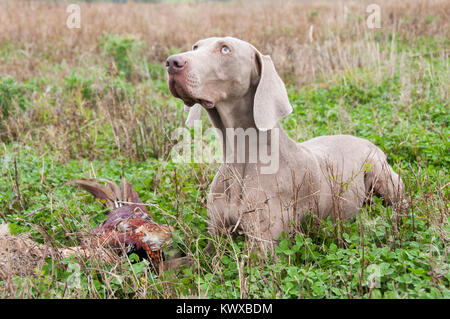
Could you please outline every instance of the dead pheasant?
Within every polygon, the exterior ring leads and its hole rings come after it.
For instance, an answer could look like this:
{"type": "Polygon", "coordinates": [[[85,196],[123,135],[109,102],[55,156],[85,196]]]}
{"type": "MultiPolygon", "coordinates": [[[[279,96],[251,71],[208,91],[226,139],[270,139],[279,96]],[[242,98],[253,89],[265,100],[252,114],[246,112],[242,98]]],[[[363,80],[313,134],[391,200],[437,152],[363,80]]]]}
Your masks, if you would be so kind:
{"type": "Polygon", "coordinates": [[[112,248],[116,250],[120,253],[121,249],[125,248],[127,253],[133,252],[142,257],[148,257],[156,263],[160,263],[163,258],[162,249],[164,245],[172,243],[172,234],[173,228],[167,225],[160,225],[155,222],[136,192],[124,177],[119,186],[109,180],[104,180],[105,185],[102,185],[93,180],[81,179],[72,180],[67,184],[75,184],[88,191],[103,202],[106,207],[110,208],[107,219],[93,230],[93,235],[83,242],[83,247],[94,247],[98,246],[112,248]]]}

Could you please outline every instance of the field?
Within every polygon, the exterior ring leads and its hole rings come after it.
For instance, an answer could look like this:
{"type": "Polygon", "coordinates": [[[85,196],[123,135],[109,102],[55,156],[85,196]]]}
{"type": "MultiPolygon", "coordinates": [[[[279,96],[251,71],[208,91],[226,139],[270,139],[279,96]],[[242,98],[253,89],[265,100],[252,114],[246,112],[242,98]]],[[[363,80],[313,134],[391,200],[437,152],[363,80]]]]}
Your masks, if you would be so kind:
{"type": "Polygon", "coordinates": [[[0,282],[0,298],[169,298],[192,297],[215,298],[450,298],[449,247],[450,121],[449,30],[450,1],[379,1],[381,28],[369,28],[366,9],[371,1],[307,1],[143,4],[80,3],[81,28],[70,29],[66,25],[68,3],[0,1],[0,216],[14,234],[30,233],[34,240],[59,247],[79,245],[78,234],[91,229],[105,219],[102,204],[84,191],[63,184],[73,178],[104,178],[119,182],[123,176],[130,181],[157,221],[170,224],[175,228],[173,250],[195,259],[195,267],[169,271],[157,276],[148,266],[148,262],[132,255],[115,264],[71,258],[48,260],[29,277],[11,276],[0,282]],[[310,219],[302,225],[303,232],[281,239],[275,256],[251,255],[245,238],[210,238],[206,231],[206,196],[218,165],[205,163],[177,164],[170,155],[175,128],[184,127],[183,103],[169,94],[164,61],[168,55],[190,49],[192,44],[202,37],[232,35],[250,42],[265,54],[270,54],[279,73],[285,82],[294,112],[281,122],[291,137],[299,141],[326,134],[350,134],[371,140],[387,154],[389,162],[405,181],[410,209],[400,214],[385,206],[378,199],[366,206],[356,220],[337,223],[310,219]],[[214,241],[216,253],[211,258],[203,253],[209,239],[214,241]],[[76,275],[77,285],[67,285],[76,275]]]}

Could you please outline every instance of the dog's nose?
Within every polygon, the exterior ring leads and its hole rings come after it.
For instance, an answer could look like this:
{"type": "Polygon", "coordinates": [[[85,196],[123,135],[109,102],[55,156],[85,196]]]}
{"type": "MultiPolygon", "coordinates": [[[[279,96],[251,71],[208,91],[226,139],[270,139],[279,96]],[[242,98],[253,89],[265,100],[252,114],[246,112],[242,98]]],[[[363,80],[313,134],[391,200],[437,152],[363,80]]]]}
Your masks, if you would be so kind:
{"type": "Polygon", "coordinates": [[[173,74],[174,74],[182,70],[183,70],[187,63],[187,60],[180,55],[171,55],[166,61],[166,68],[168,73],[173,74]]]}

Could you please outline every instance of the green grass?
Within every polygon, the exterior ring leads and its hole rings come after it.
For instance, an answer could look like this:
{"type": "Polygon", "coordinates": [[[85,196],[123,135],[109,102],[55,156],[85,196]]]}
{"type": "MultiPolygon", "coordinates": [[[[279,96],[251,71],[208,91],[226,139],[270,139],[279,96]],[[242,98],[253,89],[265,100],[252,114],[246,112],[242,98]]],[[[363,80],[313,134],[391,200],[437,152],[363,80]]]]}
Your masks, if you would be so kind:
{"type": "MultiPolygon", "coordinates": [[[[146,262],[133,255],[118,265],[97,264],[68,258],[58,262],[51,260],[33,276],[13,279],[13,284],[1,289],[1,297],[13,296],[47,298],[72,297],[163,297],[198,296],[214,298],[449,298],[448,240],[449,236],[448,193],[450,158],[449,146],[448,61],[440,55],[428,54],[442,45],[442,40],[424,37],[413,44],[395,39],[396,55],[405,54],[402,67],[392,68],[389,64],[365,69],[352,69],[300,88],[289,86],[288,91],[294,112],[282,122],[284,127],[292,137],[299,141],[326,134],[350,134],[369,139],[387,153],[388,159],[405,181],[411,209],[401,216],[377,199],[354,220],[335,224],[329,220],[318,222],[311,218],[301,226],[304,231],[293,238],[281,238],[274,258],[251,254],[244,238],[216,238],[216,254],[212,259],[202,253],[210,236],[206,233],[206,195],[215,170],[213,165],[200,164],[180,165],[170,161],[161,145],[173,145],[166,133],[183,124],[181,103],[168,95],[163,67],[142,59],[139,54],[142,44],[128,37],[107,36],[100,41],[101,52],[94,70],[82,66],[73,72],[63,65],[53,67],[45,77],[21,83],[11,78],[0,78],[0,108],[6,111],[0,124],[12,130],[11,120],[29,116],[34,122],[22,123],[22,129],[9,136],[3,135],[0,150],[0,210],[16,234],[30,231],[34,239],[40,242],[51,241],[58,245],[78,245],[79,238],[65,234],[96,227],[104,218],[102,205],[85,192],[63,184],[69,179],[84,177],[100,177],[119,182],[122,176],[130,181],[157,221],[175,225],[174,249],[191,254],[196,261],[196,267],[167,272],[160,277],[152,273],[146,262]],[[137,135],[145,118],[167,113],[172,116],[155,124],[163,130],[150,127],[141,137],[137,135]],[[80,264],[80,287],[67,289],[66,284],[73,271],[73,264],[80,264]],[[130,112],[119,111],[109,120],[102,101],[114,112],[113,104],[130,112]],[[121,131],[115,120],[121,123],[138,123],[137,129],[121,131]],[[17,196],[16,177],[21,196],[20,202],[13,199],[17,196]],[[377,274],[375,287],[367,284],[377,274]],[[149,143],[150,136],[160,140],[149,143]],[[57,132],[52,135],[47,132],[53,128],[57,132]],[[36,229],[37,224],[49,234],[36,229]],[[17,177],[13,161],[17,161],[17,177]],[[62,134],[57,128],[67,128],[62,134]]],[[[4,60],[10,56],[7,49],[0,49],[4,60]]]]}

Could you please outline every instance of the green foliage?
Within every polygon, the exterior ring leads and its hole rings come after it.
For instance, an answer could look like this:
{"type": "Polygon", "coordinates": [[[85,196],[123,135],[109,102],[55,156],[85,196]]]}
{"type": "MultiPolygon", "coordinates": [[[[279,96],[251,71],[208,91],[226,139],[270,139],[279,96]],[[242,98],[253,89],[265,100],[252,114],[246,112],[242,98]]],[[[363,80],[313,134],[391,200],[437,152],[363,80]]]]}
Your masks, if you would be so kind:
{"type": "Polygon", "coordinates": [[[107,34],[99,39],[99,45],[102,49],[102,56],[110,59],[113,63],[113,69],[117,72],[119,76],[129,79],[131,76],[137,63],[139,63],[141,56],[141,50],[144,45],[145,44],[132,35],[127,35],[107,34]]]}
{"type": "Polygon", "coordinates": [[[440,20],[439,18],[435,17],[432,15],[428,13],[425,15],[424,22],[426,25],[429,24],[433,23],[434,21],[439,22],[440,20]]]}
{"type": "MultiPolygon", "coordinates": [[[[381,148],[388,156],[389,160],[396,162],[419,163],[424,166],[441,166],[448,170],[450,166],[449,141],[450,129],[448,125],[450,118],[448,101],[440,95],[441,85],[429,85],[425,95],[423,89],[409,88],[415,102],[404,103],[401,99],[403,87],[402,83],[409,74],[396,74],[391,78],[386,77],[379,84],[370,79],[375,75],[372,70],[356,70],[352,73],[349,73],[342,79],[326,87],[308,86],[298,91],[292,91],[290,95],[291,102],[295,105],[294,113],[298,116],[285,119],[284,123],[290,128],[299,127],[297,119],[303,121],[310,120],[304,125],[314,124],[304,137],[306,139],[315,136],[338,133],[355,135],[368,139],[381,148]]],[[[423,80],[430,83],[434,80],[427,74],[423,80]]],[[[432,66],[440,69],[445,69],[445,64],[439,64],[432,66]]],[[[417,66],[412,65],[408,72],[414,72],[417,66]]]]}
{"type": "Polygon", "coordinates": [[[85,78],[81,76],[74,71],[68,76],[69,77],[64,78],[64,88],[68,93],[69,95],[76,94],[80,94],[82,99],[86,100],[90,100],[94,98],[94,91],[92,87],[94,82],[93,78],[85,78]]]}
{"type": "Polygon", "coordinates": [[[19,83],[12,77],[4,77],[0,76],[0,112],[3,116],[7,117],[13,110],[14,106],[17,105],[20,109],[25,110],[30,104],[29,96],[31,92],[33,92],[34,88],[31,84],[19,83]]]}

